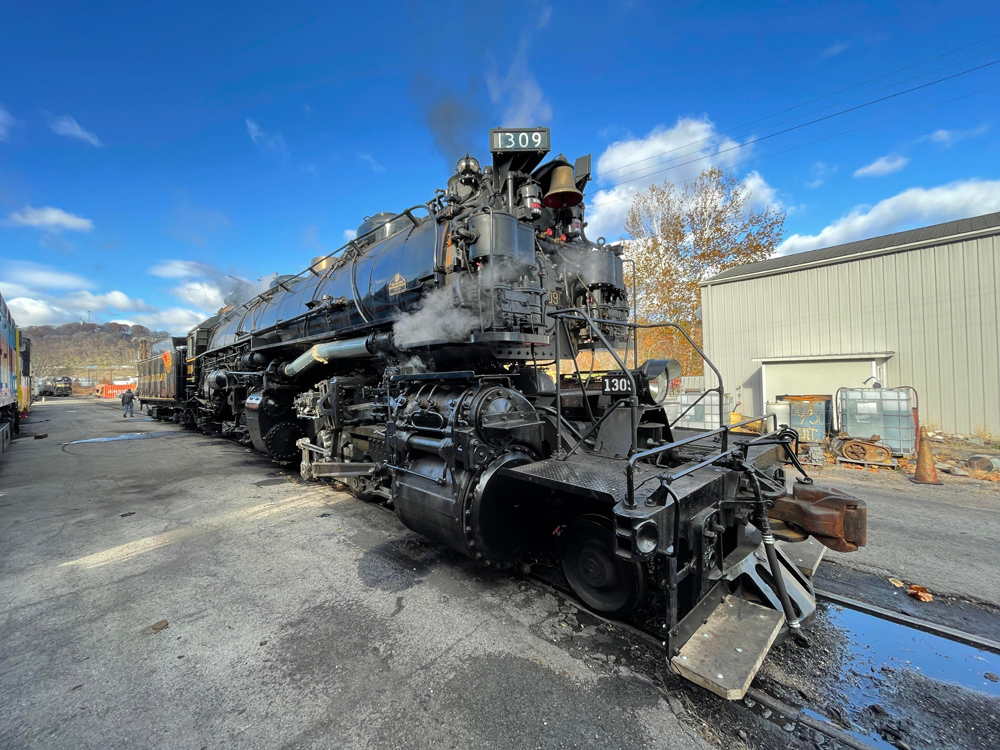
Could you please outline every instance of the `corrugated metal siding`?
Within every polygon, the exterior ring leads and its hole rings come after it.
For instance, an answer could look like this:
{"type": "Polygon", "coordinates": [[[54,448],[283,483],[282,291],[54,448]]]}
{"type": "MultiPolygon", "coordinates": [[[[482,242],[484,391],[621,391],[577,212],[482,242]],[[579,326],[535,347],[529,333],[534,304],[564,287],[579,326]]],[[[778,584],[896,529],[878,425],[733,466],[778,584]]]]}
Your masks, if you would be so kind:
{"type": "Polygon", "coordinates": [[[885,366],[885,386],[913,385],[919,393],[921,420],[964,435],[983,429],[1000,436],[1000,259],[1000,234],[773,275],[702,287],[706,351],[723,374],[727,391],[740,395],[743,412],[763,413],[759,363],[753,359],[895,352],[885,366]]]}

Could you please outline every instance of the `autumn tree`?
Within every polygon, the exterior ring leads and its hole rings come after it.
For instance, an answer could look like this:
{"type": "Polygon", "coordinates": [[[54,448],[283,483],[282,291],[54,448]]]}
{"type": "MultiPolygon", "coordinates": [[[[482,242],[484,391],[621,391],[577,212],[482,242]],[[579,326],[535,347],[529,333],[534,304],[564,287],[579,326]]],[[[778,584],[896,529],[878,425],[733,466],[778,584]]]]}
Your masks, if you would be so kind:
{"type": "MultiPolygon", "coordinates": [[[[634,198],[625,222],[626,238],[626,286],[631,291],[634,271],[636,298],[632,300],[640,323],[677,323],[701,346],[702,339],[700,282],[732,267],[766,259],[774,253],[783,233],[785,211],[777,207],[754,208],[751,204],[751,192],[746,183],[733,174],[712,167],[680,190],[670,182],[652,186],[634,198]]],[[[704,364],[679,333],[671,329],[646,329],[639,337],[639,359],[670,356],[680,361],[685,375],[701,375],[704,364]]]]}

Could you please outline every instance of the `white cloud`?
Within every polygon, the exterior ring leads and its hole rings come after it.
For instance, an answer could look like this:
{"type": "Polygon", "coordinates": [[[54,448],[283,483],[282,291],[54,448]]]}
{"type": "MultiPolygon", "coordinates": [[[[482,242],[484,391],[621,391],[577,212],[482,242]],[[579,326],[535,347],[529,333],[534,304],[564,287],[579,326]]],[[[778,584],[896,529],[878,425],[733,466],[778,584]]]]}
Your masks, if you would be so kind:
{"type": "Polygon", "coordinates": [[[173,294],[187,303],[199,308],[209,310],[217,310],[225,305],[221,290],[214,284],[203,281],[190,281],[171,290],[173,294]]]}
{"type": "Polygon", "coordinates": [[[43,300],[26,297],[16,297],[7,300],[8,306],[18,326],[48,325],[66,323],[77,319],[72,312],[43,300]]]}
{"type": "MultiPolygon", "coordinates": [[[[55,325],[88,319],[88,313],[97,321],[111,319],[124,320],[122,313],[129,313],[127,322],[140,324],[157,329],[167,329],[174,333],[184,333],[195,323],[210,316],[204,309],[218,309],[222,295],[219,287],[212,281],[184,283],[172,291],[197,309],[176,307],[161,310],[120,290],[113,290],[101,293],[90,291],[94,285],[90,280],[67,271],[22,261],[15,261],[0,267],[3,278],[0,288],[19,325],[55,325]]],[[[204,264],[193,264],[216,274],[225,281],[233,281],[217,270],[204,264]]],[[[176,267],[164,269],[176,273],[184,269],[176,267]]]]}
{"type": "MultiPolygon", "coordinates": [[[[611,144],[597,160],[597,185],[609,185],[588,196],[587,205],[588,236],[593,240],[602,235],[612,240],[620,235],[633,197],[652,184],[667,179],[676,184],[695,178],[709,167],[731,168],[751,150],[752,142],[741,144],[718,135],[714,124],[706,118],[686,118],[679,118],[673,127],[658,126],[643,138],[627,138],[611,144]]],[[[757,185],[759,195],[764,189],[765,184],[758,173],[754,172],[760,180],[757,185]]]]}
{"type": "Polygon", "coordinates": [[[851,48],[852,42],[837,42],[824,49],[821,53],[821,58],[827,58],[836,56],[846,51],[851,48]]]}
{"type": "Polygon", "coordinates": [[[50,127],[53,132],[59,135],[75,138],[86,142],[96,147],[102,147],[103,145],[95,133],[86,130],[79,125],[75,119],[67,115],[58,118],[51,123],[50,127]]]}
{"type": "Polygon", "coordinates": [[[95,227],[92,220],[80,217],[57,208],[52,207],[34,208],[26,205],[21,211],[11,213],[5,223],[9,225],[27,226],[51,230],[63,230],[89,232],[95,227]]]}
{"type": "Polygon", "coordinates": [[[343,232],[343,237],[345,242],[349,242],[357,237],[357,231],[354,229],[345,229],[343,232]]]}
{"type": "Polygon", "coordinates": [[[251,140],[255,143],[259,143],[265,139],[265,133],[256,122],[250,119],[245,120],[251,140]]]}
{"type": "Polygon", "coordinates": [[[198,311],[184,308],[170,308],[153,313],[137,315],[132,318],[133,322],[154,329],[166,330],[173,335],[182,335],[187,333],[190,329],[210,316],[198,311]]]}
{"type": "Polygon", "coordinates": [[[32,290],[21,284],[8,281],[0,280],[0,294],[7,300],[17,297],[32,296],[32,290]]]}
{"type": "Polygon", "coordinates": [[[888,175],[902,170],[909,163],[909,158],[901,155],[887,155],[879,158],[875,161],[856,170],[853,174],[855,178],[866,177],[879,177],[888,175]]]}
{"type": "Polygon", "coordinates": [[[529,51],[534,32],[546,26],[552,15],[551,7],[545,4],[540,11],[536,23],[522,32],[507,71],[503,78],[499,75],[495,60],[487,72],[486,78],[489,94],[493,103],[503,107],[502,125],[506,127],[531,127],[548,123],[552,116],[552,107],[528,64],[529,51]]]}
{"type": "Polygon", "coordinates": [[[369,165],[374,172],[379,173],[384,173],[386,168],[376,160],[368,153],[359,152],[357,155],[361,161],[369,165]]]}
{"type": "Polygon", "coordinates": [[[4,141],[8,140],[10,128],[18,124],[18,121],[2,106],[0,106],[0,141],[4,141]]]}
{"type": "Polygon", "coordinates": [[[287,145],[283,137],[280,132],[269,135],[253,120],[248,118],[245,121],[249,135],[253,143],[259,145],[263,148],[277,151],[283,155],[288,155],[287,145]]]}
{"type": "Polygon", "coordinates": [[[744,178],[745,185],[749,192],[748,207],[758,209],[770,207],[782,209],[784,205],[778,194],[777,189],[767,183],[757,170],[748,173],[744,178]]]}
{"type": "Polygon", "coordinates": [[[949,148],[956,143],[967,138],[974,137],[984,134],[988,129],[988,125],[984,124],[975,128],[964,130],[955,130],[939,129],[927,135],[921,137],[916,140],[919,142],[930,142],[939,144],[945,148],[949,148]]]}
{"type": "Polygon", "coordinates": [[[177,260],[172,259],[161,262],[151,267],[147,271],[148,274],[164,278],[175,278],[198,277],[206,275],[212,270],[210,266],[195,261],[177,260]]]}
{"type": "Polygon", "coordinates": [[[78,309],[90,311],[99,311],[111,309],[126,311],[149,311],[154,309],[141,299],[134,299],[120,291],[114,290],[103,294],[96,294],[86,291],[77,291],[67,295],[63,300],[68,304],[78,309]]]}
{"type": "MultiPolygon", "coordinates": [[[[228,304],[239,304],[262,291],[267,286],[240,278],[212,265],[194,261],[172,259],[163,261],[147,269],[147,274],[169,279],[187,280],[170,290],[172,294],[187,303],[203,310],[216,310],[228,304]]],[[[200,313],[204,319],[207,314],[200,313]]]]}
{"type": "Polygon", "coordinates": [[[25,261],[13,261],[5,264],[3,269],[5,281],[12,282],[30,289],[82,289],[91,288],[94,284],[89,280],[76,274],[48,266],[25,261]]]}
{"type": "Polygon", "coordinates": [[[784,255],[836,245],[889,233],[907,228],[944,222],[983,214],[1000,210],[1000,181],[987,181],[970,179],[932,188],[911,188],[881,201],[872,207],[858,206],[847,215],[834,221],[815,235],[792,235],[779,246],[778,253],[784,255]]]}

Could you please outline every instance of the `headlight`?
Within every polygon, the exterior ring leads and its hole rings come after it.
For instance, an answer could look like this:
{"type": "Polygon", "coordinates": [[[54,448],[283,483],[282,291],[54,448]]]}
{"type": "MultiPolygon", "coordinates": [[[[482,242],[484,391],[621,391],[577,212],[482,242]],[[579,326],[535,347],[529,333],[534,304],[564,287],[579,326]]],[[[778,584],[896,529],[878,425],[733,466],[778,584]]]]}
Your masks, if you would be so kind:
{"type": "Polygon", "coordinates": [[[669,385],[665,373],[662,373],[655,378],[648,381],[648,390],[651,400],[656,404],[662,403],[668,393],[669,385]]]}
{"type": "Polygon", "coordinates": [[[680,376],[682,371],[678,361],[670,359],[663,360],[647,360],[639,369],[645,383],[643,398],[652,405],[662,404],[666,399],[669,392],[670,381],[680,376]]]}

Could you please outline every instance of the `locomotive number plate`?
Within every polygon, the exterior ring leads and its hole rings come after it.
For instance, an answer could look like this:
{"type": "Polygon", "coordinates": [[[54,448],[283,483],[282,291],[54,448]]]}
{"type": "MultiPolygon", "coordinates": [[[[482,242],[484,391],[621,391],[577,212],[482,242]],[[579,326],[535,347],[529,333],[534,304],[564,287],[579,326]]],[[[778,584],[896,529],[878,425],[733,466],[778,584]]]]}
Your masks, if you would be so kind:
{"type": "Polygon", "coordinates": [[[539,128],[535,129],[491,129],[490,134],[490,149],[492,153],[505,152],[528,151],[540,151],[547,154],[550,147],[550,134],[548,128],[539,128]]]}
{"type": "Polygon", "coordinates": [[[619,375],[607,375],[602,377],[602,393],[614,395],[631,395],[631,385],[628,376],[621,374],[619,375]]]}

